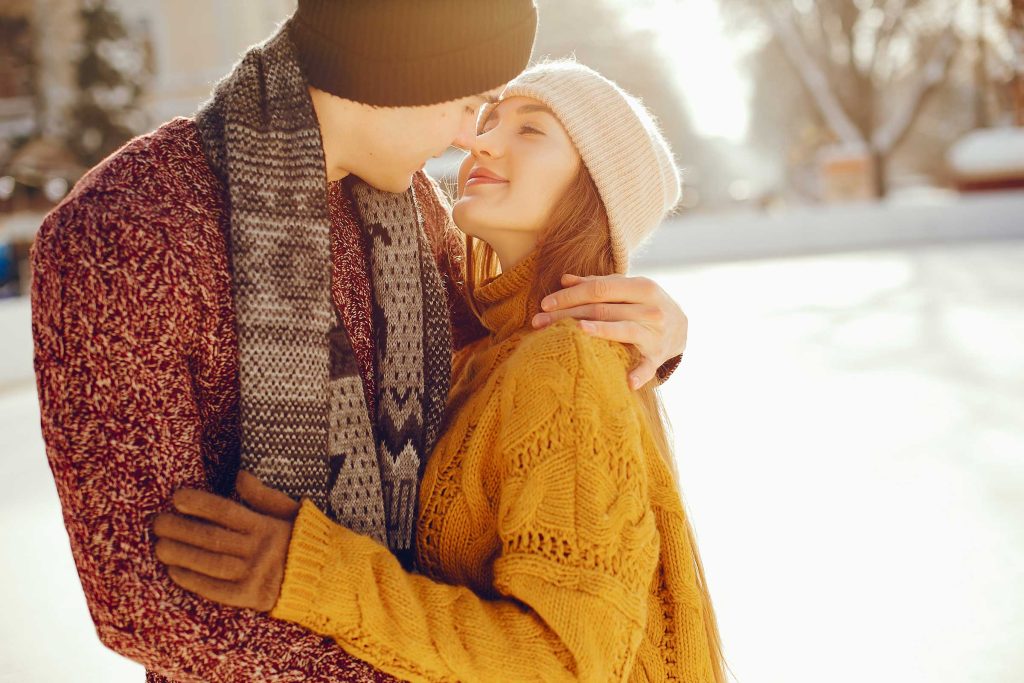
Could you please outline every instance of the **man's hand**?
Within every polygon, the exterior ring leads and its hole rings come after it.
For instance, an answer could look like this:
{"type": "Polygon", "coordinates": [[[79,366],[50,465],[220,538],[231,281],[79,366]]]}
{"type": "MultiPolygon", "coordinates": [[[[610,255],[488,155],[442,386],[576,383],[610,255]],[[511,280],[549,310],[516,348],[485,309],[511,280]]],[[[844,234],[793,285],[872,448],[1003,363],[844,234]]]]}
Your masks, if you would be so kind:
{"type": "Polygon", "coordinates": [[[630,371],[629,382],[633,389],[639,388],[655,377],[657,370],[666,361],[683,353],[687,342],[688,320],[682,310],[657,283],[645,277],[631,277],[622,275],[590,276],[583,277],[566,273],[560,281],[565,288],[546,297],[542,302],[543,313],[537,314],[532,321],[534,328],[540,328],[567,317],[579,319],[585,332],[607,339],[636,345],[643,357],[639,365],[630,371]]]}
{"type": "Polygon", "coordinates": [[[175,492],[172,503],[180,514],[162,513],[155,518],[153,529],[159,539],[156,545],[156,557],[167,566],[170,578],[178,585],[211,600],[227,605],[264,611],[272,609],[280,593],[294,518],[299,510],[299,504],[283,493],[267,487],[250,473],[241,471],[236,479],[236,488],[241,499],[253,509],[208,492],[184,488],[175,492]]]}

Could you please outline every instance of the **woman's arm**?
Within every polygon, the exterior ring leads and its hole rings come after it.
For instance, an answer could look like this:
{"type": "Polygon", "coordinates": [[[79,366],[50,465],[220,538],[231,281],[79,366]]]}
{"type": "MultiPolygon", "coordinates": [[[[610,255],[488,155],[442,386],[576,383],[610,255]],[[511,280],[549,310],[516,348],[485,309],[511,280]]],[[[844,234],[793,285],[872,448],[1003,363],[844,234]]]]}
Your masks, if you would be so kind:
{"type": "MultiPolygon", "coordinates": [[[[415,681],[458,680],[563,680],[605,681],[627,679],[645,628],[649,586],[657,565],[660,542],[649,500],[640,429],[625,385],[624,356],[606,342],[590,339],[564,325],[541,336],[543,346],[526,352],[508,385],[498,457],[504,468],[497,526],[503,549],[493,568],[494,585],[504,598],[485,600],[465,586],[448,585],[405,570],[384,545],[332,522],[305,499],[290,532],[283,583],[269,586],[252,606],[262,609],[272,603],[271,616],[291,621],[336,640],[344,649],[393,675],[415,681]],[[616,379],[593,378],[593,367],[616,379]],[[590,357],[583,364],[578,348],[585,345],[590,357]]],[[[201,580],[190,574],[182,585],[216,600],[234,600],[243,595],[227,581],[201,580]]],[[[220,517],[225,527],[248,527],[250,521],[220,517]]],[[[218,517],[190,507],[182,511],[212,519],[218,517]]],[[[220,498],[219,506],[236,505],[220,498]]]]}

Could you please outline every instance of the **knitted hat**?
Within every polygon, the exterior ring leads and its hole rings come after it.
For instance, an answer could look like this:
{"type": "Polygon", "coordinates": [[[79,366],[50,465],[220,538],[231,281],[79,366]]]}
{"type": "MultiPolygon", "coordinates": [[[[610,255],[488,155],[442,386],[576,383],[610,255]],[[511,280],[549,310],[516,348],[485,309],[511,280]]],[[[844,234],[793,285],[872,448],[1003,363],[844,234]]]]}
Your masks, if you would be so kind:
{"type": "MultiPolygon", "coordinates": [[[[660,223],[679,201],[681,190],[681,176],[671,151],[653,116],[638,99],[621,89],[618,85],[586,66],[570,60],[555,60],[532,66],[510,82],[502,92],[499,101],[515,96],[531,97],[544,103],[553,111],[569,135],[594,181],[608,215],[612,250],[617,273],[627,273],[629,266],[629,255],[660,223]]],[[[487,104],[478,117],[478,134],[490,111],[498,104],[487,104]]]]}
{"type": "Polygon", "coordinates": [[[527,66],[536,34],[537,11],[533,0],[298,0],[296,12],[288,19],[288,31],[309,84],[334,95],[373,106],[408,106],[436,104],[482,93],[507,82],[527,66]]]}

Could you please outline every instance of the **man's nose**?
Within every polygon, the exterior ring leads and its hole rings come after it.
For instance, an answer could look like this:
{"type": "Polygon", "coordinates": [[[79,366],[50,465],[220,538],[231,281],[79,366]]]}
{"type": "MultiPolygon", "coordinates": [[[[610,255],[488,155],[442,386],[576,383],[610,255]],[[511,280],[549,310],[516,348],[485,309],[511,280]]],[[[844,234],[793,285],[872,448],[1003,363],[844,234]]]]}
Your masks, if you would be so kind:
{"type": "Polygon", "coordinates": [[[463,117],[457,136],[453,141],[452,146],[468,151],[472,148],[473,141],[476,136],[476,115],[465,114],[463,117]]]}

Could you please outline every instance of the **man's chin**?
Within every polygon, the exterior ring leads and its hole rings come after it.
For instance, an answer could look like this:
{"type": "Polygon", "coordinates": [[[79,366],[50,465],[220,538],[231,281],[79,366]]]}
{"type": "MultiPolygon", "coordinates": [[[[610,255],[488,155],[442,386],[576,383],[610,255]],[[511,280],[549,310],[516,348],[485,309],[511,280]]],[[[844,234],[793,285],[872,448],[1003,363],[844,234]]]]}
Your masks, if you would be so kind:
{"type": "Polygon", "coordinates": [[[401,194],[407,192],[413,183],[413,174],[386,178],[372,179],[362,178],[365,182],[381,191],[401,194]]]}

